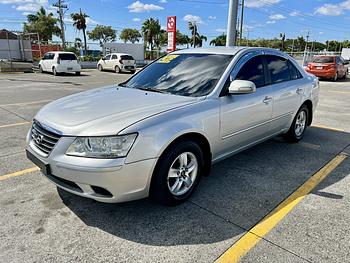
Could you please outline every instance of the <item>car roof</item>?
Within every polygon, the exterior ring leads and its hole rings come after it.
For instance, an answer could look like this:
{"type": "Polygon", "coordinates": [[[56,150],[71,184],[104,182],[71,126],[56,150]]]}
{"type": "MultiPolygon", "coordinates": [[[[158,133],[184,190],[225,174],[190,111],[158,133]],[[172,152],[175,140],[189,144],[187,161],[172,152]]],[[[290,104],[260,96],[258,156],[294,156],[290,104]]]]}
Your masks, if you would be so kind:
{"type": "Polygon", "coordinates": [[[126,55],[133,56],[131,54],[125,53],[117,53],[113,52],[115,53],[110,53],[105,55],[126,55]]]}
{"type": "Polygon", "coordinates": [[[239,46],[225,47],[222,46],[218,47],[197,48],[184,49],[172,52],[172,54],[190,54],[188,53],[194,54],[192,53],[199,54],[217,54],[230,55],[234,55],[243,50],[247,50],[256,51],[254,50],[260,51],[258,50],[274,51],[274,53],[279,53],[283,54],[284,53],[280,51],[275,49],[270,48],[258,47],[247,47],[239,46]]]}
{"type": "Polygon", "coordinates": [[[56,53],[60,54],[64,53],[71,54],[76,54],[74,52],[64,51],[49,51],[45,53],[53,53],[58,54],[56,53]]]}

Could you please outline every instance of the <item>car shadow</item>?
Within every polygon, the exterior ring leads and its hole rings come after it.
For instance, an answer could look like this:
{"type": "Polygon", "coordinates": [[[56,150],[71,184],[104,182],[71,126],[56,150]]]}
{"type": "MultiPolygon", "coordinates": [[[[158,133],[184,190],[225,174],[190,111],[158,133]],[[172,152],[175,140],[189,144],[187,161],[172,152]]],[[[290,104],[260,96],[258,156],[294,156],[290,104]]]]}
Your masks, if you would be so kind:
{"type": "MultiPolygon", "coordinates": [[[[302,142],[295,144],[288,143],[281,137],[277,137],[245,151],[214,165],[210,176],[203,178],[197,190],[190,200],[179,206],[173,207],[165,207],[152,202],[147,199],[120,204],[106,204],[80,197],[58,189],[58,193],[65,205],[87,225],[98,228],[117,237],[139,243],[160,246],[169,246],[187,244],[209,244],[229,239],[240,235],[254,226],[300,186],[348,145],[350,141],[350,133],[335,131],[311,127],[307,131],[302,142]]],[[[322,188],[314,189],[311,194],[316,194],[324,198],[341,199],[339,195],[327,193],[326,187],[343,179],[348,174],[344,173],[322,183],[322,188]]]]}

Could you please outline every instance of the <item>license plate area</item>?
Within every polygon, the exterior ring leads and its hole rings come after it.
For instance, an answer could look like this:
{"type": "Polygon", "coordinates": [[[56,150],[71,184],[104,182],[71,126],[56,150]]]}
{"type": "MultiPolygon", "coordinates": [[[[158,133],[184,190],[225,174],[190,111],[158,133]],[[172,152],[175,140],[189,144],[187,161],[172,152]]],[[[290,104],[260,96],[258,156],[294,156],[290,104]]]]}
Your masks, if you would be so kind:
{"type": "Polygon", "coordinates": [[[316,69],[321,70],[324,68],[322,66],[318,66],[317,68],[316,66],[316,69]]]}
{"type": "Polygon", "coordinates": [[[51,173],[49,164],[46,164],[39,159],[30,152],[27,150],[26,149],[26,154],[27,158],[31,161],[37,166],[40,168],[41,172],[45,175],[50,175],[50,173],[51,173]]]}

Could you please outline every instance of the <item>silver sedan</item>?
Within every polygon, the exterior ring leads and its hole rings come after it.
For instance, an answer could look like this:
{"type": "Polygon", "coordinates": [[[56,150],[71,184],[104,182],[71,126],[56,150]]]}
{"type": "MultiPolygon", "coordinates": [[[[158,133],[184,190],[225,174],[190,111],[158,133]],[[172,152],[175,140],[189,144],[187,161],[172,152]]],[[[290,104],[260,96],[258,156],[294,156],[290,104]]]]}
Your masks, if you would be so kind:
{"type": "Polygon", "coordinates": [[[127,81],[113,86],[91,90],[59,99],[45,106],[37,113],[27,137],[27,156],[38,166],[48,179],[61,188],[72,193],[104,202],[123,202],[148,197],[167,205],[176,205],[187,199],[197,187],[201,177],[209,175],[212,163],[216,162],[282,133],[290,142],[298,142],[303,136],[307,127],[311,124],[314,111],[318,102],[319,84],[317,78],[308,74],[289,56],[279,51],[263,48],[223,47],[221,48],[201,48],[176,51],[163,57],[146,67],[127,81]]]}

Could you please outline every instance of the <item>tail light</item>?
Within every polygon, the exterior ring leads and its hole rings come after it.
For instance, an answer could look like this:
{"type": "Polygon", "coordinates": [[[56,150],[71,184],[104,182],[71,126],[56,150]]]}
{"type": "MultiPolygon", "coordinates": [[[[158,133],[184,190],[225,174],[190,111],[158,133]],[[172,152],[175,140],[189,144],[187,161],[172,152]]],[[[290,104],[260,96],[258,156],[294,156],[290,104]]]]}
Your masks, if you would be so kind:
{"type": "Polygon", "coordinates": [[[123,64],[123,60],[119,60],[120,64],[123,64]]]}

